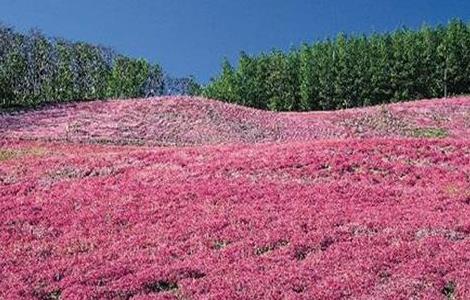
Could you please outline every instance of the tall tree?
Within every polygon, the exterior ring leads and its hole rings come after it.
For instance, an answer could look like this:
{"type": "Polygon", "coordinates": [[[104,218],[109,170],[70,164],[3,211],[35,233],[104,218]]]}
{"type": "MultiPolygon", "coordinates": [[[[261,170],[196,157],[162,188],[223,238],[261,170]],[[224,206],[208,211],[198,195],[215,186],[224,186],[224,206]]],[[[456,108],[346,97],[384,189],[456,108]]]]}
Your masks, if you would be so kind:
{"type": "Polygon", "coordinates": [[[299,83],[300,105],[300,109],[304,111],[314,110],[319,108],[317,101],[318,97],[318,89],[317,84],[318,80],[316,64],[315,65],[316,60],[313,56],[313,52],[311,46],[310,48],[307,44],[303,44],[299,52],[299,83]]]}
{"type": "Polygon", "coordinates": [[[223,99],[229,102],[234,102],[239,100],[238,93],[236,87],[235,72],[228,59],[224,59],[222,66],[222,70],[220,74],[217,78],[213,80],[212,84],[208,85],[203,91],[203,95],[209,98],[219,99],[223,99]]]}
{"type": "Polygon", "coordinates": [[[143,60],[133,60],[126,57],[118,57],[115,62],[111,73],[109,79],[108,92],[108,96],[112,98],[139,97],[143,96],[145,84],[149,74],[150,68],[149,64],[143,60]]]}

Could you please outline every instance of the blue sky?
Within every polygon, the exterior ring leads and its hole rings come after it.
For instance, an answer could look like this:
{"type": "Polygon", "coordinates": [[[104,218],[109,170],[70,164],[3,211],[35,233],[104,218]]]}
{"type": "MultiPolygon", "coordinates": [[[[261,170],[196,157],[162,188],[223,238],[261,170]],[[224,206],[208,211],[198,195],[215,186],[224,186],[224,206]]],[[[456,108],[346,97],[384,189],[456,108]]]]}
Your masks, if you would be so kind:
{"type": "Polygon", "coordinates": [[[464,0],[309,0],[88,0],[0,0],[0,21],[23,31],[36,27],[48,35],[59,36],[74,40],[81,40],[110,46],[120,52],[135,57],[143,57],[153,62],[158,62],[173,76],[195,75],[198,80],[205,82],[219,71],[223,57],[228,57],[233,63],[241,50],[254,54],[274,48],[286,49],[293,46],[335,35],[339,32],[367,33],[393,30],[400,26],[417,27],[425,22],[429,24],[446,23],[451,17],[458,17],[470,22],[470,0],[464,0]]]}

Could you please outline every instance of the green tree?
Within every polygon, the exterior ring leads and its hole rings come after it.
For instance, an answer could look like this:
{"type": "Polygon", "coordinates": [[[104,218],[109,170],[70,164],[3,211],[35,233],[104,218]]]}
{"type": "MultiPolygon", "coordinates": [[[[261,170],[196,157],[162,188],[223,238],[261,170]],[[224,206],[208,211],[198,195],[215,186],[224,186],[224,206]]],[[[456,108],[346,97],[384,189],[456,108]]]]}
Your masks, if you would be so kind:
{"type": "Polygon", "coordinates": [[[3,97],[2,104],[3,107],[22,106],[29,104],[28,93],[28,87],[26,79],[28,78],[28,62],[23,48],[22,47],[25,43],[25,37],[22,35],[15,35],[12,40],[10,46],[12,47],[3,55],[1,71],[2,75],[2,85],[7,88],[1,93],[3,97]]]}
{"type": "Polygon", "coordinates": [[[27,101],[32,104],[51,101],[52,93],[51,81],[54,75],[54,66],[52,58],[53,46],[51,42],[40,32],[36,30],[31,31],[22,47],[27,59],[27,75],[24,79],[24,88],[23,95],[24,101],[27,101]]]}
{"type": "Polygon", "coordinates": [[[4,107],[8,106],[13,102],[14,98],[14,94],[10,83],[12,75],[8,65],[10,53],[13,48],[14,36],[13,30],[11,28],[4,26],[0,24],[0,107],[4,107]]]}
{"type": "Polygon", "coordinates": [[[267,56],[263,55],[257,58],[253,58],[243,52],[241,52],[237,71],[235,73],[235,85],[233,89],[236,93],[235,102],[244,105],[257,108],[267,108],[267,87],[264,85],[268,82],[266,78],[269,74],[267,56]]]}
{"type": "Polygon", "coordinates": [[[452,20],[448,25],[443,36],[441,43],[438,48],[438,53],[440,58],[443,62],[441,69],[442,83],[445,97],[458,94],[464,93],[469,90],[469,80],[467,71],[470,57],[470,49],[468,49],[468,38],[469,34],[468,27],[460,20],[452,20]]]}
{"type": "Polygon", "coordinates": [[[213,79],[209,85],[205,87],[203,93],[202,93],[205,97],[225,100],[229,102],[235,102],[239,101],[238,92],[236,85],[235,73],[233,68],[228,60],[224,59],[222,66],[222,70],[220,74],[217,78],[213,79]]]}
{"type": "Polygon", "coordinates": [[[57,72],[54,81],[55,92],[54,93],[57,101],[67,101],[75,99],[74,84],[74,75],[73,68],[74,56],[73,45],[63,40],[59,40],[56,45],[57,59],[57,72]]]}
{"type": "Polygon", "coordinates": [[[381,36],[377,35],[372,35],[370,39],[369,45],[371,49],[369,58],[370,62],[369,65],[370,83],[369,87],[370,91],[370,99],[364,104],[369,105],[374,105],[389,102],[393,94],[391,84],[390,86],[391,78],[391,55],[392,57],[391,37],[388,35],[381,36]]]}
{"type": "Polygon", "coordinates": [[[296,110],[300,107],[298,102],[299,98],[298,87],[299,83],[298,81],[299,57],[297,52],[292,52],[286,55],[279,51],[273,51],[269,57],[270,63],[268,76],[266,80],[268,105],[271,110],[286,111],[296,110]]]}
{"type": "Polygon", "coordinates": [[[415,32],[404,27],[392,33],[355,36],[338,35],[336,39],[302,45],[299,50],[294,49],[286,53],[275,50],[267,54],[263,53],[257,56],[248,56],[242,52],[236,69],[231,68],[224,71],[227,76],[220,76],[211,82],[205,89],[205,93],[217,90],[212,95],[216,98],[255,107],[276,110],[310,110],[321,109],[325,110],[378,104],[396,101],[462,94],[470,92],[470,25],[460,20],[452,20],[448,25],[432,28],[425,26],[415,32]]]}
{"type": "Polygon", "coordinates": [[[150,65],[143,59],[135,60],[125,57],[118,57],[115,62],[109,78],[108,93],[108,97],[116,98],[140,97],[144,96],[144,89],[146,81],[149,75],[150,65]]]}
{"type": "Polygon", "coordinates": [[[194,76],[190,76],[188,80],[188,95],[191,96],[200,96],[202,92],[202,88],[201,86],[196,80],[194,76]]]}
{"type": "Polygon", "coordinates": [[[304,43],[301,48],[299,52],[299,81],[300,109],[304,111],[315,110],[320,108],[317,101],[319,97],[318,84],[319,79],[318,76],[316,62],[318,61],[314,57],[312,49],[313,48],[304,43]]]}
{"type": "Polygon", "coordinates": [[[333,79],[333,91],[335,102],[335,108],[346,108],[351,107],[351,94],[352,80],[353,80],[351,72],[352,63],[350,61],[350,56],[351,52],[349,48],[349,40],[345,34],[342,33],[338,35],[334,44],[333,54],[332,69],[334,78],[333,79]]]}
{"type": "Polygon", "coordinates": [[[420,30],[419,34],[416,37],[418,60],[419,64],[416,71],[415,85],[417,98],[429,98],[443,96],[440,70],[444,64],[444,61],[439,57],[437,49],[438,49],[441,42],[438,31],[433,29],[426,25],[424,25],[420,30]]]}
{"type": "Polygon", "coordinates": [[[324,110],[329,110],[337,108],[337,101],[335,97],[336,96],[334,84],[336,76],[336,71],[334,65],[336,58],[335,44],[331,40],[327,40],[326,42],[317,44],[314,48],[314,51],[318,52],[316,56],[318,57],[318,61],[317,65],[319,74],[319,79],[318,83],[319,89],[319,101],[320,107],[324,110]]]}

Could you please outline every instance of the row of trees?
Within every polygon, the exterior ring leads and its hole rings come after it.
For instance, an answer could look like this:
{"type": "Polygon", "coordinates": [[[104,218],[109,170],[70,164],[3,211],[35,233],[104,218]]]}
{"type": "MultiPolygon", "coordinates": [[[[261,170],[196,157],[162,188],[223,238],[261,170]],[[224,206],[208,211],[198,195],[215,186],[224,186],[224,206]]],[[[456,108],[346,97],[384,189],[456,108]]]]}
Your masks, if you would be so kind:
{"type": "Polygon", "coordinates": [[[160,66],[156,64],[151,64],[142,59],[134,59],[117,54],[111,49],[80,42],[72,42],[61,39],[51,39],[36,31],[32,31],[27,34],[21,34],[6,26],[0,25],[0,108],[13,107],[26,107],[49,102],[59,102],[94,99],[145,97],[163,95],[170,93],[188,94],[197,90],[198,86],[192,78],[172,78],[165,74],[160,66]]]}
{"type": "Polygon", "coordinates": [[[226,59],[223,64],[221,73],[204,88],[203,94],[209,97],[258,108],[284,111],[311,110],[327,110],[363,106],[413,99],[439,97],[470,93],[470,25],[460,20],[453,20],[445,26],[432,27],[424,26],[415,31],[404,28],[391,33],[356,36],[340,34],[335,38],[294,49],[286,53],[277,50],[252,57],[243,52],[235,69],[226,59]]]}

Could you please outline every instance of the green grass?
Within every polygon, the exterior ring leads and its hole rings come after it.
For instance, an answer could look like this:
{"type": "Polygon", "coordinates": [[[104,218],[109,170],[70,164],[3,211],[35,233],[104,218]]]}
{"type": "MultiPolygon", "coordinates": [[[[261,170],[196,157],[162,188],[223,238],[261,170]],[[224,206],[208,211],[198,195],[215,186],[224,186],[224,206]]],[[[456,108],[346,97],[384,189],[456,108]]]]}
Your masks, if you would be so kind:
{"type": "Polygon", "coordinates": [[[412,131],[412,135],[413,137],[422,138],[444,138],[448,136],[448,134],[446,130],[441,128],[417,128],[412,131]]]}

